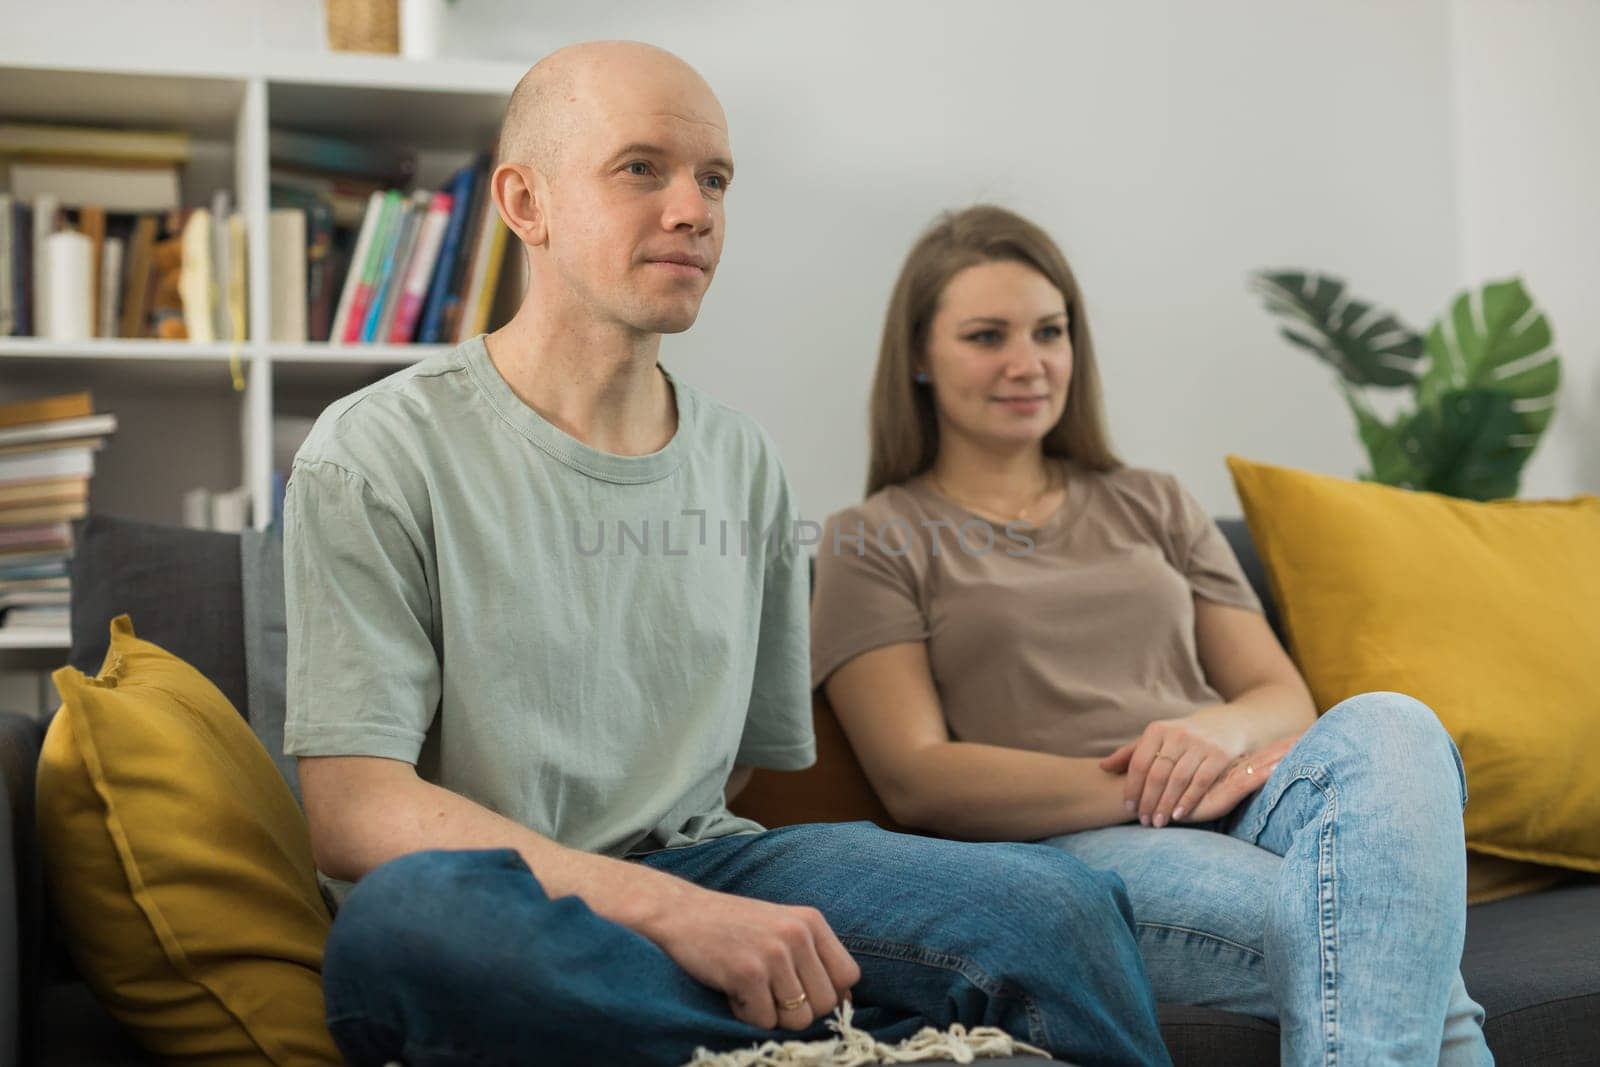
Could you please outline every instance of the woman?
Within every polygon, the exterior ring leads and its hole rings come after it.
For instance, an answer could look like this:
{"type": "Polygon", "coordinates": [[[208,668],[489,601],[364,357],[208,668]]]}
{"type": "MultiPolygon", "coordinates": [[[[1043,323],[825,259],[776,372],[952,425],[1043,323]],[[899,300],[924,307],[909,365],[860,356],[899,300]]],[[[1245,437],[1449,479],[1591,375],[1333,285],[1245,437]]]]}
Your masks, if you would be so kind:
{"type": "Polygon", "coordinates": [[[813,685],[823,687],[878,794],[901,824],[957,838],[1044,841],[1125,879],[1139,925],[1140,946],[1158,999],[1277,1019],[1285,1064],[1488,1064],[1481,1013],[1458,977],[1465,922],[1464,779],[1457,750],[1429,708],[1399,693],[1365,693],[1317,716],[1310,696],[1216,525],[1172,476],[1123,466],[1108,447],[1086,308],[1065,257],[1040,229],[1012,213],[986,205],[941,218],[912,249],[891,299],[873,390],[868,500],[831,518],[819,546],[813,614],[813,685]]]}

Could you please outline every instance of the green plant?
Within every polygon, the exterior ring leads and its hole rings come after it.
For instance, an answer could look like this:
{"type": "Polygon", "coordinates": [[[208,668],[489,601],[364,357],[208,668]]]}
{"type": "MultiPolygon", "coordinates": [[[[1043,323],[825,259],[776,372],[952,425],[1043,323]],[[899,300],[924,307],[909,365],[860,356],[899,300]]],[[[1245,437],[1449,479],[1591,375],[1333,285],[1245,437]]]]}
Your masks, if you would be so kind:
{"type": "Polygon", "coordinates": [[[1281,336],[1334,366],[1372,466],[1361,479],[1483,501],[1516,496],[1523,468],[1553,416],[1561,374],[1560,357],[1553,351],[1551,327],[1518,278],[1487,284],[1479,292],[1462,291],[1423,336],[1410,329],[1393,314],[1348,296],[1342,279],[1300,271],[1262,271],[1250,277],[1269,310],[1284,320],[1281,336]],[[1371,407],[1369,389],[1411,388],[1414,405],[1386,421],[1371,407]]]}

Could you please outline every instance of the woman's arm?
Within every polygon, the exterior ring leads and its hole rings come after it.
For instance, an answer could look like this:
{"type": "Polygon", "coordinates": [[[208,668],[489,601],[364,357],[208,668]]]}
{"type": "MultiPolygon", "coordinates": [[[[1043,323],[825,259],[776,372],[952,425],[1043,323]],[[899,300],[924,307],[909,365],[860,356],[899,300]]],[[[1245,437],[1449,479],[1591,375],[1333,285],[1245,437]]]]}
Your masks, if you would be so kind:
{"type": "Polygon", "coordinates": [[[1306,684],[1261,613],[1222,604],[1196,596],[1195,617],[1197,653],[1208,681],[1225,702],[1181,718],[1151,723],[1140,737],[1098,764],[1111,772],[1126,769],[1123,795],[1141,821],[1159,827],[1186,818],[1235,758],[1304,731],[1316,720],[1315,706],[1306,684]]]}
{"type": "Polygon", "coordinates": [[[1132,817],[1123,804],[1123,775],[1102,770],[1094,758],[1069,758],[1029,751],[951,740],[931,675],[924,642],[905,642],[877,648],[857,656],[830,675],[823,688],[866,774],[893,819],[908,827],[969,840],[1028,840],[1126,822],[1132,817]]]}

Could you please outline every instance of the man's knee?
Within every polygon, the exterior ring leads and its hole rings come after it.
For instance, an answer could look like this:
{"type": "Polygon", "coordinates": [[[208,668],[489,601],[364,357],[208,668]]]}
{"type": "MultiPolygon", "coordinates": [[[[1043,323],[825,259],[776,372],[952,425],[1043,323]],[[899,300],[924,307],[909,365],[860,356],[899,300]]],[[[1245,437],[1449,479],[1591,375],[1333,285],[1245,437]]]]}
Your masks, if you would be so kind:
{"type": "Polygon", "coordinates": [[[1134,932],[1133,913],[1126,886],[1116,873],[1092,868],[1075,857],[1043,844],[1011,844],[997,846],[993,864],[985,865],[985,877],[977,879],[970,890],[995,903],[1004,931],[1024,946],[1040,946],[1055,943],[1078,947],[1109,942],[1127,942],[1134,932]]]}
{"type": "Polygon", "coordinates": [[[404,855],[379,866],[360,879],[340,907],[324,950],[324,975],[335,978],[380,976],[401,981],[412,967],[431,974],[446,966],[453,948],[467,942],[460,925],[481,916],[481,909],[463,903],[463,890],[481,882],[485,875],[514,867],[526,871],[526,865],[513,849],[483,850],[429,850],[404,855]]]}

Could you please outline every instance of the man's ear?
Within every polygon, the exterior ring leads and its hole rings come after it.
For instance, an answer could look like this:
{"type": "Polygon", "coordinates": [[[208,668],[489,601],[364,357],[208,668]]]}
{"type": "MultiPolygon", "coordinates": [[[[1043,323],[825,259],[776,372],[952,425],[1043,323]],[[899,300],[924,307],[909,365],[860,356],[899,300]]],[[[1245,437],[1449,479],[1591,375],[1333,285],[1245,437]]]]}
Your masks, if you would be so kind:
{"type": "Polygon", "coordinates": [[[525,164],[505,162],[495,168],[490,177],[490,191],[502,219],[508,228],[526,246],[543,245],[547,239],[547,219],[540,173],[534,168],[525,164]]]}

